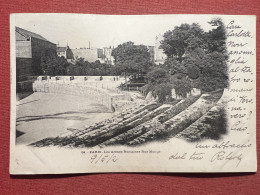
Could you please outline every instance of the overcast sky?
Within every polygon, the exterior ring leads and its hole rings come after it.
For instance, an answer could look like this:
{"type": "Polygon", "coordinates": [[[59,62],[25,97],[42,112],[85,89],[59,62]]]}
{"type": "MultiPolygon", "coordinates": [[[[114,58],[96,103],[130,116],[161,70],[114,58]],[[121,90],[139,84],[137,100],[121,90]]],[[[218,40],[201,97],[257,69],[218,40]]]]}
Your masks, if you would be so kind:
{"type": "Polygon", "coordinates": [[[41,35],[50,41],[57,44],[58,42],[62,46],[66,46],[67,42],[71,48],[89,47],[88,46],[90,40],[91,47],[103,48],[104,47],[115,46],[127,41],[132,41],[136,44],[141,44],[154,46],[155,42],[155,35],[162,34],[168,30],[172,30],[177,25],[184,23],[199,23],[204,30],[207,31],[212,28],[207,22],[216,16],[210,15],[205,16],[197,15],[172,15],[136,15],[132,16],[120,15],[98,15],[76,14],[15,14],[15,25],[17,26],[41,35]]]}

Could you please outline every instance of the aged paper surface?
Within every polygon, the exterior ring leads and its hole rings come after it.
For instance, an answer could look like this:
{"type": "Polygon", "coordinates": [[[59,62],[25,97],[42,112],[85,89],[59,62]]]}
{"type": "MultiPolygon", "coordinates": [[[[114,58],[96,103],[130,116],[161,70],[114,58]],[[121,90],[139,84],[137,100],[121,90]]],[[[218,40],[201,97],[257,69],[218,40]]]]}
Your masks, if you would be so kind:
{"type": "Polygon", "coordinates": [[[256,147],[256,16],[220,15],[137,15],[133,16],[117,15],[53,14],[10,14],[11,61],[11,119],[10,148],[10,174],[46,174],[100,172],[257,172],[256,147]]]}

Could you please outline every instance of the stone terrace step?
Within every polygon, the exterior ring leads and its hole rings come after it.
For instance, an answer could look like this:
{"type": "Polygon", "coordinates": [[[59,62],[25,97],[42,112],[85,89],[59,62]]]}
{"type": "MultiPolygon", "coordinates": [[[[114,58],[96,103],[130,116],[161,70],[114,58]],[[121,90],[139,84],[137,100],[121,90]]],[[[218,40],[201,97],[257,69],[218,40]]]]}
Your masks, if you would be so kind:
{"type": "Polygon", "coordinates": [[[79,144],[83,142],[88,138],[90,139],[92,137],[100,136],[104,134],[109,130],[117,128],[118,128],[119,125],[121,128],[134,121],[139,119],[142,116],[144,116],[153,110],[159,107],[161,105],[157,104],[149,104],[133,112],[129,111],[124,112],[117,115],[114,118],[105,120],[92,126],[90,126],[82,130],[76,130],[72,132],[69,131],[69,132],[58,137],[54,138],[47,139],[41,140],[31,145],[39,146],[39,147],[43,146],[52,145],[64,145],[63,140],[66,142],[66,145],[72,144],[71,145],[79,144]]]}
{"type": "Polygon", "coordinates": [[[159,139],[167,137],[172,137],[182,131],[191,124],[199,118],[214,106],[215,104],[220,98],[222,94],[222,90],[221,92],[202,95],[198,100],[186,109],[177,115],[172,118],[161,124],[160,123],[156,123],[154,128],[151,130],[145,133],[133,140],[128,142],[127,144],[130,145],[138,145],[145,142],[150,141],[154,139],[159,139]]]}
{"type": "Polygon", "coordinates": [[[160,125],[169,119],[175,116],[184,110],[193,103],[197,100],[198,100],[199,96],[192,96],[188,98],[177,102],[164,112],[162,114],[158,115],[150,120],[146,122],[141,124],[136,127],[109,140],[103,143],[102,146],[107,145],[120,144],[124,144],[134,139],[151,130],[152,132],[159,125],[160,125]]]}

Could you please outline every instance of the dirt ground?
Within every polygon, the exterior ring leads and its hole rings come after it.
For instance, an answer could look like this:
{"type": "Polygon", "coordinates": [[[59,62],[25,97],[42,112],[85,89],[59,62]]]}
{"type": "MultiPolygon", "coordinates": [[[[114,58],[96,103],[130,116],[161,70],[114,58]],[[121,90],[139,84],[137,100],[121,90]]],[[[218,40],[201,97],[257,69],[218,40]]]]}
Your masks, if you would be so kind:
{"type": "Polygon", "coordinates": [[[81,127],[92,124],[113,116],[113,113],[103,105],[98,104],[91,100],[85,97],[81,97],[70,95],[61,94],[43,93],[37,92],[17,102],[16,125],[16,144],[29,144],[44,138],[49,137],[55,137],[61,134],[68,132],[67,127],[81,127]]]}
{"type": "Polygon", "coordinates": [[[28,92],[22,92],[16,93],[16,101],[18,101],[23,99],[29,96],[34,92],[30,91],[28,92]]]}

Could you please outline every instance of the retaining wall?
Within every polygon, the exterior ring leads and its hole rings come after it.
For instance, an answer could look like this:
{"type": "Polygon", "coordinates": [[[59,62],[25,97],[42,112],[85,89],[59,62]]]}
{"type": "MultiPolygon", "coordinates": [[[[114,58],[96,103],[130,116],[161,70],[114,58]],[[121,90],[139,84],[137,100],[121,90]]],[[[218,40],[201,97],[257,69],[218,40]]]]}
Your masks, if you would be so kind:
{"type": "Polygon", "coordinates": [[[98,103],[103,105],[110,109],[111,111],[115,111],[115,109],[116,109],[114,105],[118,105],[116,104],[121,101],[126,102],[131,101],[131,97],[129,95],[122,93],[118,92],[117,94],[116,90],[118,89],[114,88],[110,90],[103,87],[103,84],[101,88],[100,85],[95,85],[94,83],[90,82],[71,82],[74,81],[71,77],[63,77],[63,80],[59,80],[53,79],[55,77],[51,77],[45,76],[47,77],[39,77],[36,79],[38,80],[33,83],[33,90],[34,92],[57,93],[88,97],[98,103]]]}

